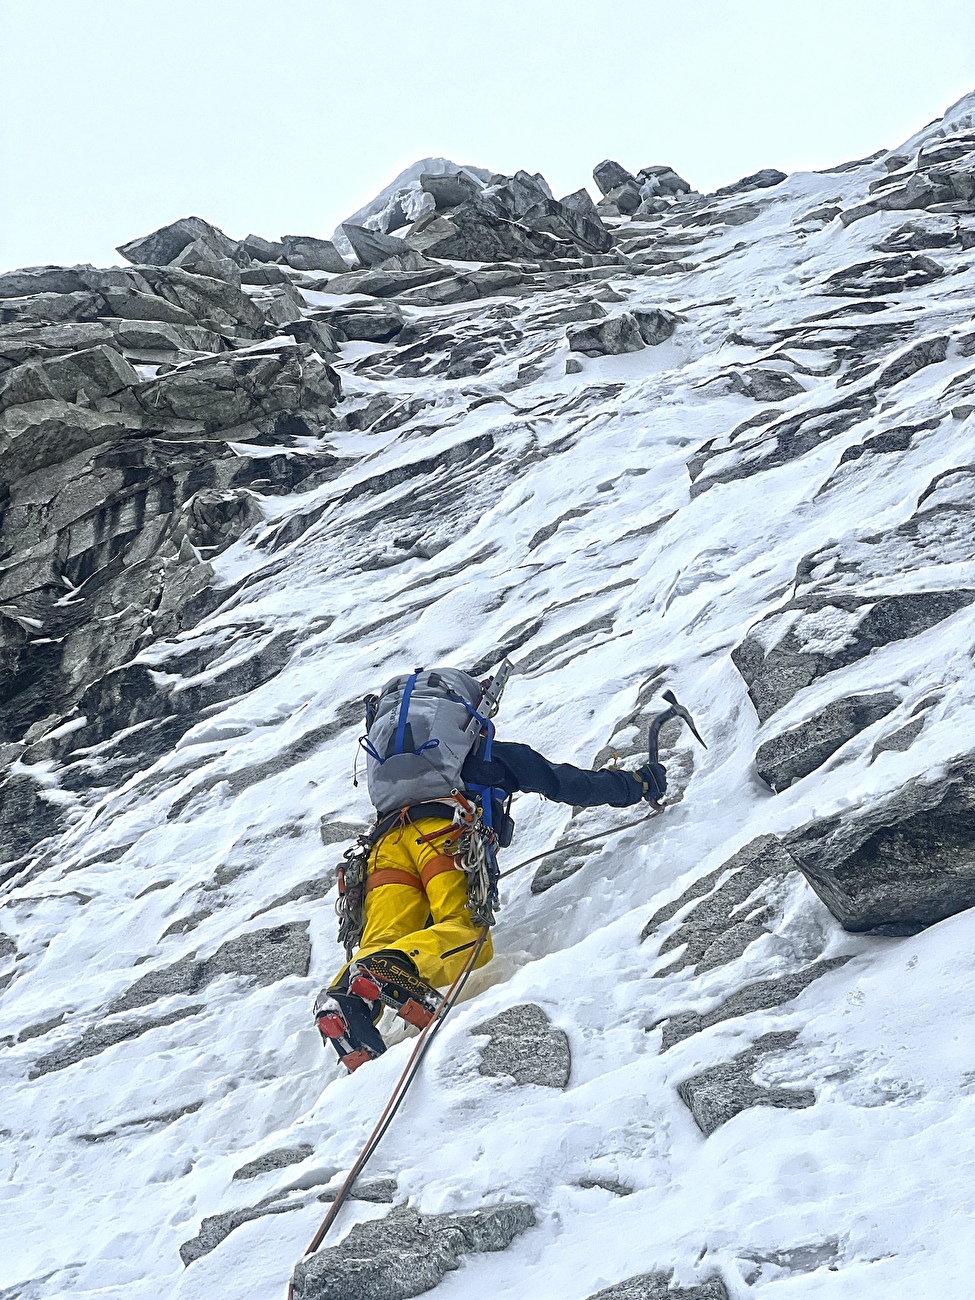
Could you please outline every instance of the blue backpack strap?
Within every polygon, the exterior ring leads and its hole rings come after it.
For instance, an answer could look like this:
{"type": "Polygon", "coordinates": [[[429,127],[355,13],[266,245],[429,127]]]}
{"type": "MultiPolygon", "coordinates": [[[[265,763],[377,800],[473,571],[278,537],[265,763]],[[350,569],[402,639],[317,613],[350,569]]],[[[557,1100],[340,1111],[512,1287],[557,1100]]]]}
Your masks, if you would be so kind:
{"type": "Polygon", "coordinates": [[[405,746],[405,736],[411,698],[419,673],[415,672],[408,677],[399,712],[393,754],[403,754],[405,746]]]}
{"type": "MultiPolygon", "coordinates": [[[[473,785],[468,785],[469,790],[482,796],[482,804],[481,815],[483,823],[490,829],[493,825],[493,787],[473,785]]],[[[483,756],[485,761],[490,762],[492,758],[493,741],[495,729],[493,724],[490,720],[484,719],[474,710],[467,706],[472,714],[485,724],[486,732],[486,737],[483,756]]]]}

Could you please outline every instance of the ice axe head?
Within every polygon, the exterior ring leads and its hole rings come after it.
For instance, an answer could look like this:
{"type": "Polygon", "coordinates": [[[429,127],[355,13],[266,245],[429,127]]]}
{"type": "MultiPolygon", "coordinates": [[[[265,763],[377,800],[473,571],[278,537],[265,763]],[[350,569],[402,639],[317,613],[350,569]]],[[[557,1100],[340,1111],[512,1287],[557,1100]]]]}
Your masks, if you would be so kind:
{"type": "Polygon", "coordinates": [[[708,747],[698,731],[691,715],[687,709],[681,705],[673,692],[668,689],[663,692],[662,697],[671,705],[672,713],[686,723],[694,736],[704,748],[708,747]]]}

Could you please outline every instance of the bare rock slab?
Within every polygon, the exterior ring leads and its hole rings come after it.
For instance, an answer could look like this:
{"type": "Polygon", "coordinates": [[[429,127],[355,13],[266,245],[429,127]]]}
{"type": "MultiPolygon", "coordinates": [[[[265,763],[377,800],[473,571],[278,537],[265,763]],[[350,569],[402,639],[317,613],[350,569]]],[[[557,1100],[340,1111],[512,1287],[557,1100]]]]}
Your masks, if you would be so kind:
{"type": "Polygon", "coordinates": [[[791,1046],[799,1034],[793,1031],[767,1034],[758,1039],[748,1051],[738,1054],[730,1061],[709,1067],[677,1085],[677,1093],[690,1111],[699,1129],[708,1137],[719,1127],[746,1109],[757,1106],[797,1109],[806,1108],[815,1104],[815,1092],[808,1090],[764,1086],[755,1082],[752,1075],[764,1055],[791,1046]]]}
{"type": "Polygon", "coordinates": [[[536,1221],[532,1206],[520,1202],[489,1207],[469,1215],[422,1216],[416,1211],[405,1207],[394,1209],[386,1218],[356,1225],[340,1245],[323,1250],[298,1262],[293,1278],[294,1300],[409,1300],[436,1287],[447,1273],[459,1267],[462,1255],[503,1250],[536,1221]]]}
{"type": "Polygon", "coordinates": [[[533,1084],[561,1089],[567,1085],[571,1069],[571,1056],[568,1038],[562,1030],[552,1025],[548,1016],[541,1007],[530,1003],[512,1007],[474,1028],[473,1034],[490,1034],[490,1043],[483,1049],[479,1069],[484,1076],[511,1076],[518,1084],[533,1084]]]}
{"type": "Polygon", "coordinates": [[[844,928],[852,932],[873,931],[908,935],[975,905],[975,757],[965,756],[947,764],[942,778],[929,782],[911,781],[890,798],[846,810],[835,816],[811,822],[788,835],[783,843],[815,891],[844,928]]]}
{"type": "Polygon", "coordinates": [[[728,1292],[722,1280],[715,1276],[701,1283],[686,1287],[671,1287],[673,1273],[655,1272],[634,1276],[590,1296],[587,1300],[728,1300],[728,1292]]]}
{"type": "Polygon", "coordinates": [[[867,695],[852,695],[833,701],[819,713],[798,726],[787,730],[761,744],[756,753],[756,765],[760,776],[775,792],[780,791],[813,772],[838,750],[861,731],[888,714],[899,704],[899,697],[891,691],[867,695]]]}

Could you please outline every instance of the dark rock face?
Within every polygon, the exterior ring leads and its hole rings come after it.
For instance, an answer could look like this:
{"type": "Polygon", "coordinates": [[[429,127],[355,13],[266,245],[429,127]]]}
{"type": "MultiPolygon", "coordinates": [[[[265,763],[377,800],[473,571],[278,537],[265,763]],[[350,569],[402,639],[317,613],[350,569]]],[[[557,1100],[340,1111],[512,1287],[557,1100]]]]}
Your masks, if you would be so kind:
{"type": "Polygon", "coordinates": [[[228,974],[254,980],[259,986],[265,986],[292,975],[307,976],[311,951],[307,920],[246,933],[221,945],[210,958],[199,960],[192,956],[184,958],[169,967],[147,973],[111,1005],[110,1012],[115,1013],[146,1005],[166,996],[198,993],[220,975],[228,974]]]}
{"type": "Polygon", "coordinates": [[[458,1268],[462,1256],[473,1253],[504,1250],[519,1235],[537,1222],[532,1206],[512,1202],[465,1215],[422,1216],[405,1207],[393,1211],[383,1219],[356,1225],[339,1246],[323,1249],[299,1262],[293,1276],[295,1300],[349,1300],[353,1296],[371,1300],[407,1300],[433,1289],[449,1271],[458,1268]]]}
{"type": "Polygon", "coordinates": [[[605,160],[594,167],[592,175],[602,195],[606,195],[611,191],[628,182],[636,183],[636,177],[616,162],[612,160],[605,160]]]}
{"type": "MultiPolygon", "coordinates": [[[[370,267],[380,264],[389,258],[404,253],[405,247],[402,239],[347,223],[341,228],[352,246],[359,261],[363,266],[370,267]]],[[[347,270],[347,266],[342,267],[347,270]]]]}
{"type": "Polygon", "coordinates": [[[792,1045],[799,1034],[791,1032],[766,1034],[757,1040],[750,1049],[735,1056],[731,1061],[710,1067],[677,1085],[677,1093],[690,1111],[698,1127],[706,1137],[711,1135],[716,1129],[746,1109],[757,1106],[797,1109],[813,1106],[816,1100],[815,1091],[763,1086],[755,1082],[752,1076],[764,1057],[792,1045]]]}
{"type": "Polygon", "coordinates": [[[728,1300],[728,1292],[723,1281],[716,1276],[689,1287],[672,1286],[673,1273],[654,1272],[635,1276],[591,1295],[587,1300],[728,1300]]]}
{"type": "Polygon", "coordinates": [[[581,325],[567,330],[567,337],[570,349],[591,357],[603,355],[616,355],[640,350],[645,346],[639,323],[631,313],[625,312],[615,317],[610,317],[591,324],[581,325]]]}
{"type": "Polygon", "coordinates": [[[302,271],[319,271],[340,273],[348,271],[349,267],[332,241],[309,236],[293,235],[284,235],[281,241],[283,259],[293,268],[302,271]]]}
{"type": "Polygon", "coordinates": [[[657,974],[666,975],[693,965],[697,974],[734,960],[756,939],[768,932],[774,908],[764,895],[799,867],[776,836],[764,835],[749,843],[719,867],[694,883],[678,898],[666,904],[651,917],[642,931],[641,940],[645,940],[664,922],[671,919],[690,902],[695,904],[675,931],[664,940],[660,948],[661,955],[684,947],[678,959],[657,974]],[[740,907],[747,899],[753,903],[743,920],[740,907]]]}
{"type": "Polygon", "coordinates": [[[772,187],[787,179],[786,174],[772,168],[764,168],[735,182],[717,189],[714,193],[719,196],[731,195],[755,189],[772,187]]]}
{"type": "Polygon", "coordinates": [[[756,765],[760,776],[776,793],[811,773],[854,736],[895,709],[901,701],[892,691],[878,694],[848,696],[833,702],[809,720],[764,742],[756,753],[756,765]]]}
{"type": "Polygon", "coordinates": [[[784,845],[823,902],[847,930],[910,934],[975,905],[975,763],[968,755],[948,763],[943,776],[927,784],[914,779],[889,799],[845,810],[837,816],[810,823],[785,837],[784,845]]]}
{"type": "Polygon", "coordinates": [[[490,1034],[490,1042],[482,1051],[479,1072],[486,1076],[511,1076],[518,1084],[534,1084],[562,1089],[568,1084],[571,1068],[571,1056],[568,1038],[563,1031],[553,1026],[543,1009],[534,1004],[524,1004],[510,1008],[489,1020],[474,1027],[472,1034],[490,1034]]]}

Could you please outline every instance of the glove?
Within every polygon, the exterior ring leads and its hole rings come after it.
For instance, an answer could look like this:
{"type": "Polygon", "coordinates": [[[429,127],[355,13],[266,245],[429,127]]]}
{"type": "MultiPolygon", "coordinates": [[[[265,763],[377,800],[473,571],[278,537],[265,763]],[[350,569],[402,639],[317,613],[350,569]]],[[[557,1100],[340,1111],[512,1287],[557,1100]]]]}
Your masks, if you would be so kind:
{"type": "Polygon", "coordinates": [[[643,785],[643,799],[648,802],[656,802],[665,794],[667,787],[666,771],[662,764],[649,762],[637,770],[634,774],[635,778],[643,785]]]}

